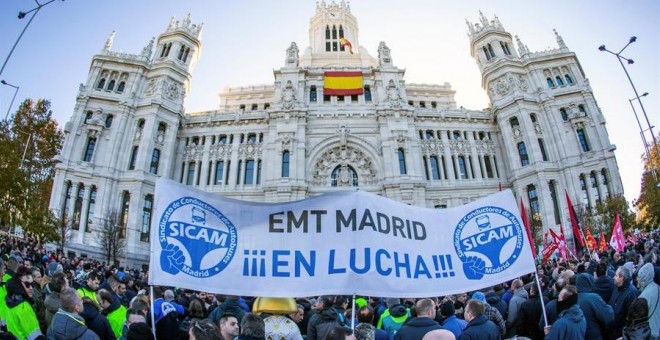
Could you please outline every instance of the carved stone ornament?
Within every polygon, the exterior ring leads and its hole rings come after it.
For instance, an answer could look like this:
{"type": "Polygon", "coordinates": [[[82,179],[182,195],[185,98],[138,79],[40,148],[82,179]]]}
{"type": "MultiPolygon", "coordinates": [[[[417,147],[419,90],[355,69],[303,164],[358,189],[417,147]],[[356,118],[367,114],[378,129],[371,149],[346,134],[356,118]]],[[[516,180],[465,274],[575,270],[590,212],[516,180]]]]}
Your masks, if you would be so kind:
{"type": "Polygon", "coordinates": [[[292,84],[290,80],[288,80],[286,85],[282,93],[282,105],[283,109],[290,110],[294,108],[296,100],[295,89],[292,84]]]}
{"type": "Polygon", "coordinates": [[[295,42],[292,42],[289,48],[287,49],[286,54],[287,55],[286,60],[286,65],[290,66],[294,66],[296,67],[298,66],[299,58],[299,50],[295,42]]]}
{"type": "Polygon", "coordinates": [[[515,138],[519,138],[522,137],[522,133],[520,128],[519,126],[515,126],[514,128],[513,126],[513,133],[515,138]]]}
{"type": "Polygon", "coordinates": [[[215,145],[211,145],[209,153],[212,159],[223,159],[231,157],[231,145],[227,144],[213,144],[215,145]]]}
{"type": "Polygon", "coordinates": [[[392,62],[391,55],[391,51],[387,46],[385,42],[380,42],[378,49],[378,55],[381,66],[384,64],[391,64],[392,62]]]}
{"type": "Polygon", "coordinates": [[[449,145],[450,151],[454,154],[465,154],[470,152],[470,146],[469,141],[463,140],[451,140],[449,141],[449,145]]]}
{"type": "Polygon", "coordinates": [[[165,90],[166,97],[172,100],[176,100],[179,96],[179,85],[173,82],[165,82],[164,86],[165,90]]]}
{"type": "Polygon", "coordinates": [[[153,79],[151,79],[148,84],[146,89],[145,90],[145,95],[150,96],[154,95],[154,94],[156,91],[158,86],[159,80],[153,79]]]}
{"type": "Polygon", "coordinates": [[[248,142],[243,144],[239,145],[239,148],[238,152],[241,157],[244,156],[247,158],[261,158],[262,150],[262,144],[258,143],[248,142]]]}
{"type": "Polygon", "coordinates": [[[357,174],[359,183],[368,185],[375,184],[377,180],[376,175],[376,170],[371,159],[365,153],[360,150],[350,146],[336,146],[322,154],[316,161],[312,169],[312,185],[331,185],[331,173],[337,166],[341,166],[337,180],[337,185],[344,183],[342,177],[344,174],[346,181],[352,180],[348,177],[349,171],[348,166],[351,166],[357,174]]]}
{"type": "Polygon", "coordinates": [[[399,90],[392,79],[390,79],[390,80],[387,87],[387,101],[390,107],[395,108],[401,107],[402,100],[400,95],[399,90]]]}
{"type": "Polygon", "coordinates": [[[399,133],[394,137],[396,138],[396,142],[398,147],[403,147],[405,146],[406,138],[405,134],[401,133],[399,133]]]}
{"type": "Polygon", "coordinates": [[[534,125],[535,131],[537,134],[541,134],[542,132],[542,130],[540,124],[537,122],[535,122],[534,125]]]}
{"type": "Polygon", "coordinates": [[[158,131],[158,132],[155,138],[155,142],[160,145],[162,145],[164,144],[165,134],[163,131],[158,131]]]}
{"type": "Polygon", "coordinates": [[[435,140],[423,140],[421,144],[423,154],[439,155],[443,153],[445,148],[445,146],[441,141],[435,140]]]}
{"type": "Polygon", "coordinates": [[[511,87],[504,78],[503,76],[496,81],[495,89],[496,93],[500,96],[504,96],[508,94],[511,90],[511,87]]]}
{"type": "Polygon", "coordinates": [[[184,151],[183,156],[184,160],[200,160],[202,157],[203,153],[204,145],[196,145],[192,144],[194,145],[189,145],[184,148],[184,151]]]}
{"type": "Polygon", "coordinates": [[[518,75],[518,85],[521,90],[525,92],[528,92],[529,87],[527,81],[525,77],[521,75],[518,75]]]}
{"type": "Polygon", "coordinates": [[[143,127],[138,126],[138,128],[136,130],[134,138],[135,141],[139,141],[141,139],[143,132],[143,127]]]}

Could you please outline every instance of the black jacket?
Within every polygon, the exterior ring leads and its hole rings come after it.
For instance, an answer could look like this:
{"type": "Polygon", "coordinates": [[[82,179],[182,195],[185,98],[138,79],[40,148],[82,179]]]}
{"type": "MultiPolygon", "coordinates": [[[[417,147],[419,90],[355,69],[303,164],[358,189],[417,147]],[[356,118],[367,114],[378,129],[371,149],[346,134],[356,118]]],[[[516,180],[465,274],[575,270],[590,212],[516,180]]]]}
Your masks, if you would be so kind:
{"type": "Polygon", "coordinates": [[[331,307],[319,312],[313,315],[310,319],[307,329],[307,339],[310,340],[325,339],[328,333],[336,326],[340,326],[338,314],[337,310],[331,307]]]}
{"type": "Polygon", "coordinates": [[[541,303],[545,304],[549,301],[544,296],[543,303],[540,297],[537,295],[535,296],[530,296],[529,299],[522,304],[519,313],[520,322],[517,335],[524,336],[534,340],[539,340],[544,339],[545,335],[543,329],[538,327],[539,320],[543,318],[543,312],[541,303]]]}
{"type": "Polygon", "coordinates": [[[396,340],[409,340],[422,339],[425,334],[433,330],[439,329],[443,329],[438,322],[428,317],[416,317],[414,318],[408,319],[406,323],[402,326],[396,334],[394,338],[396,340]]]}
{"type": "Polygon", "coordinates": [[[101,314],[95,304],[91,303],[83,303],[84,309],[80,315],[84,320],[87,327],[95,333],[96,333],[101,340],[105,340],[108,339],[112,340],[116,339],[112,329],[106,317],[101,314]]]}
{"type": "Polygon", "coordinates": [[[468,323],[466,327],[460,335],[459,340],[498,340],[502,339],[499,329],[493,322],[489,320],[483,314],[473,319],[473,320],[468,323]]]}

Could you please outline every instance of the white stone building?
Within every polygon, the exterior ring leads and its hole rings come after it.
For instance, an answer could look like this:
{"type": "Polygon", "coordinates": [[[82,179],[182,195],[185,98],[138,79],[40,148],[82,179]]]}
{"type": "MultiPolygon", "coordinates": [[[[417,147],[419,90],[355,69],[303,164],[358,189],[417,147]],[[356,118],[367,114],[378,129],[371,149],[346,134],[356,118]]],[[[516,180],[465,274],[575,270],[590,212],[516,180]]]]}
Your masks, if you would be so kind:
{"type": "Polygon", "coordinates": [[[310,22],[309,46],[301,53],[294,42],[286,51],[283,66],[274,72],[273,84],[229,88],[220,92],[220,109],[186,114],[184,104],[202,45],[200,35],[203,25],[192,23],[189,16],[180,22],[173,18],[165,31],[138,55],[112,52],[112,35],[101,52],[93,57],[88,78],[80,87],[72,117],[65,127],[66,138],[57,168],[50,207],[74,226],[70,247],[85,255],[101,257],[94,231],[115,212],[127,240],[127,261],[130,265],[147,262],[149,254],[149,228],[153,213],[154,184],[159,175],[211,192],[237,199],[270,202],[290,201],[337,190],[359,188],[409,204],[431,208],[454,207],[509,187],[542,222],[545,229],[569,225],[565,189],[576,205],[592,207],[605,197],[624,193],[618,168],[602,115],[578,59],[557,33],[558,49],[534,53],[504,28],[496,16],[490,21],[480,13],[479,22],[467,23],[472,55],[481,71],[483,88],[490,94],[490,108],[481,112],[457,107],[451,85],[408,84],[404,79],[404,70],[395,65],[390,49],[381,41],[375,57],[360,45],[358,22],[345,2],[327,4],[321,0],[310,22]],[[326,71],[362,72],[362,95],[324,96],[324,75],[326,71]],[[352,43],[352,54],[338,41],[343,36],[352,43]]]}

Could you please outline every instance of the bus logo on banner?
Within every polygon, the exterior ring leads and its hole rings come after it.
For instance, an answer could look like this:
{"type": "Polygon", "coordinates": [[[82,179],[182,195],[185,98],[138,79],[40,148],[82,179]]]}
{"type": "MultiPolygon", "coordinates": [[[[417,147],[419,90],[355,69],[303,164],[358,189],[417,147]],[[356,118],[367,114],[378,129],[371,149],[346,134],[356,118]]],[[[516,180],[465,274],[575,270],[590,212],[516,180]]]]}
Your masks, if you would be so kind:
{"type": "Polygon", "coordinates": [[[524,232],[518,219],[510,212],[502,208],[491,206],[487,206],[471,211],[461,219],[454,232],[453,243],[457,255],[463,264],[463,269],[467,278],[471,280],[481,280],[484,275],[500,273],[510,267],[520,256],[523,246],[523,236],[524,232]]]}
{"type": "Polygon", "coordinates": [[[160,219],[159,224],[158,236],[162,250],[160,258],[160,266],[164,272],[175,275],[181,272],[196,278],[207,278],[218,274],[228,266],[234,256],[238,242],[236,229],[230,220],[214,207],[198,199],[190,197],[182,197],[173,201],[168,205],[160,219]]]}

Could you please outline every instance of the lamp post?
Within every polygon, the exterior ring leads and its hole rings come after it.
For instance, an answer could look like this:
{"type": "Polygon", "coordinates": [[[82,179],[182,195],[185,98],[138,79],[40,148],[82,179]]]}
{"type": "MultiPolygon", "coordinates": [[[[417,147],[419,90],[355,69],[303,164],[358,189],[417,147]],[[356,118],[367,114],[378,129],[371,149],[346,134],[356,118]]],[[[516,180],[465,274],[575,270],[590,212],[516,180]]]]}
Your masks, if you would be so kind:
{"type": "Polygon", "coordinates": [[[656,138],[653,132],[653,130],[642,102],[634,84],[623,62],[624,59],[628,64],[633,64],[634,60],[624,57],[621,54],[630,44],[635,42],[637,38],[634,36],[632,36],[627,43],[620,51],[616,53],[611,51],[607,49],[605,45],[602,45],[598,48],[600,51],[607,52],[617,57],[617,59],[622,67],[626,75],[635,94],[635,99],[638,100],[643,114],[652,137],[654,149],[657,145],[656,138]]]}
{"type": "Polygon", "coordinates": [[[644,92],[639,98],[633,98],[629,99],[629,102],[633,111],[640,130],[641,139],[642,139],[647,157],[650,157],[649,147],[644,133],[645,131],[642,126],[641,124],[635,108],[633,104],[633,101],[638,100],[642,97],[648,96],[648,92],[644,92]]]}
{"type": "Polygon", "coordinates": [[[15,99],[17,95],[17,93],[20,87],[18,86],[16,86],[6,82],[5,80],[1,80],[0,83],[4,85],[9,86],[15,89],[13,97],[11,101],[4,119],[6,121],[13,105],[15,99]]]}
{"type": "Polygon", "coordinates": [[[23,19],[28,13],[34,12],[34,13],[29,20],[15,42],[11,49],[2,66],[0,69],[0,76],[4,70],[6,65],[23,35],[41,8],[55,1],[56,0],[50,0],[42,4],[37,0],[34,1],[38,6],[26,12],[20,11],[18,14],[18,19],[23,19]]]}

